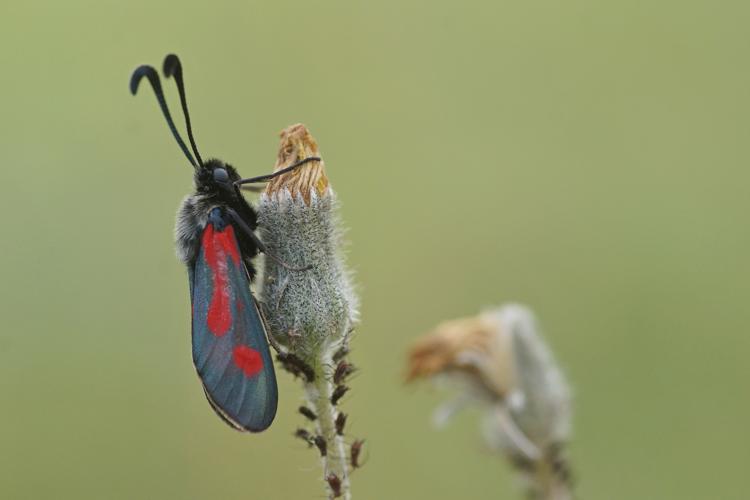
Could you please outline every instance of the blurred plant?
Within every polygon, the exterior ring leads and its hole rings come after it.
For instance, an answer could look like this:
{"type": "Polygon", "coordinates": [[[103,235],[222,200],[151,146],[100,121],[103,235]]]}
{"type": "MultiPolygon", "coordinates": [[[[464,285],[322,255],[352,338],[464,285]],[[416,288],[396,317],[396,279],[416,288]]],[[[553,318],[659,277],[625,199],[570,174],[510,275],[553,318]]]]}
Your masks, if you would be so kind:
{"type": "MultiPolygon", "coordinates": [[[[258,208],[262,239],[270,252],[292,266],[312,268],[304,271],[291,269],[270,258],[265,259],[262,296],[268,318],[270,333],[278,344],[279,359],[286,370],[302,379],[307,402],[298,409],[313,429],[301,428],[294,434],[319,450],[322,462],[324,483],[330,498],[350,498],[350,458],[344,440],[346,414],[339,411],[337,404],[349,388],[344,384],[354,368],[347,360],[349,338],[357,318],[358,301],[343,261],[336,197],[325,173],[324,162],[312,161],[271,181],[261,196],[258,208]]],[[[304,126],[299,124],[283,130],[275,170],[279,170],[306,158],[320,156],[316,142],[304,126]]]]}
{"type": "Polygon", "coordinates": [[[523,306],[511,304],[475,316],[441,323],[430,333],[416,342],[409,353],[407,381],[428,377],[459,387],[459,395],[436,410],[433,421],[442,427],[458,410],[475,403],[485,409],[483,432],[487,446],[505,455],[524,480],[530,498],[541,500],[567,500],[572,498],[570,471],[565,454],[565,446],[569,438],[571,417],[570,392],[563,375],[538,332],[532,313],[523,306]]]}

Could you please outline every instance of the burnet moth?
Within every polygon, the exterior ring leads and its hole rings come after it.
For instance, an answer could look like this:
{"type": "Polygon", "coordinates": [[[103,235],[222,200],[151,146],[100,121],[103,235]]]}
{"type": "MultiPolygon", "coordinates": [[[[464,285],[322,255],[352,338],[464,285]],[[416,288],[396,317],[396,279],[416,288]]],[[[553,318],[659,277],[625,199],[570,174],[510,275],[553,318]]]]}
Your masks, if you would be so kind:
{"type": "Polygon", "coordinates": [[[227,424],[240,431],[260,432],[270,426],[276,414],[278,397],[276,379],[268,343],[266,326],[258,304],[249,287],[255,275],[253,259],[260,251],[287,267],[284,262],[269,254],[254,232],[257,226],[257,214],[242,195],[240,185],[266,182],[305,163],[319,158],[307,158],[272,174],[243,179],[232,166],[217,159],[202,159],[193,136],[184,87],[181,63],[176,55],[170,54],[164,59],[163,72],[166,78],[173,77],[177,86],[193,157],[177,130],[166,103],[158,73],[152,66],[142,65],[135,70],[130,81],[130,90],[134,96],[144,76],[153,88],[159,105],[173,136],[194,169],[195,192],[184,199],[178,211],[175,231],[177,254],[188,270],[192,309],[192,354],[195,367],[210,405],[227,424]]]}

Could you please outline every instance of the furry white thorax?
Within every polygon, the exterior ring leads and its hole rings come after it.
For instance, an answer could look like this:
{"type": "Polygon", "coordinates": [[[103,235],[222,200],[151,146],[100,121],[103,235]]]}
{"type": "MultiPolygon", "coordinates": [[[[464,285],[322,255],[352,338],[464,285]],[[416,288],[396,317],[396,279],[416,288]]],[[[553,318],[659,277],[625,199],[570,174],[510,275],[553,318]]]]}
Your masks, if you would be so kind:
{"type": "Polygon", "coordinates": [[[179,260],[187,265],[193,262],[197,256],[201,232],[205,227],[208,221],[208,215],[211,209],[215,207],[216,203],[203,195],[197,194],[190,194],[184,198],[177,212],[175,230],[175,237],[176,253],[179,260]]]}

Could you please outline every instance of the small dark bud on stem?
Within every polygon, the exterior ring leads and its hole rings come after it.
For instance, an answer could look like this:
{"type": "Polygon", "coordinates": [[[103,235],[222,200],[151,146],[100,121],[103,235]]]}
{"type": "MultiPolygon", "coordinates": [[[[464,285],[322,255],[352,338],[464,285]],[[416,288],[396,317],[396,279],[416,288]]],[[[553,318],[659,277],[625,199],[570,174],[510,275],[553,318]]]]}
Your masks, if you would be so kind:
{"type": "Polygon", "coordinates": [[[340,412],[337,416],[335,422],[335,426],[337,435],[343,436],[347,417],[346,413],[340,412]]]}
{"type": "Polygon", "coordinates": [[[332,473],[325,478],[330,488],[334,498],[339,498],[341,495],[341,480],[336,474],[332,473]]]}
{"type": "Polygon", "coordinates": [[[344,382],[348,376],[352,374],[355,370],[355,366],[343,360],[337,365],[333,375],[333,380],[334,384],[338,386],[344,382]]]}
{"type": "Polygon", "coordinates": [[[322,457],[325,457],[327,454],[327,443],[324,437],[320,435],[314,437],[314,444],[316,445],[319,450],[322,457]]]}
{"type": "Polygon", "coordinates": [[[333,405],[337,405],[339,401],[346,393],[349,389],[349,387],[344,385],[340,385],[335,388],[331,397],[331,402],[333,405]]]}
{"type": "Polygon", "coordinates": [[[317,417],[317,415],[311,410],[305,406],[300,406],[298,409],[299,413],[306,417],[307,419],[311,421],[315,421],[317,417]]]}

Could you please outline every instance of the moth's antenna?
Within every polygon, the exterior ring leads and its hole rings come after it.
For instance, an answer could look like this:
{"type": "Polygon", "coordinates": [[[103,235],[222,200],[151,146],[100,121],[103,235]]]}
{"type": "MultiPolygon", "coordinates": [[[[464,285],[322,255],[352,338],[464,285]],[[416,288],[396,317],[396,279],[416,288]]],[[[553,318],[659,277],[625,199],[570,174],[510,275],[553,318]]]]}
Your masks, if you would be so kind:
{"type": "Polygon", "coordinates": [[[177,130],[168,109],[163,93],[158,73],[152,66],[146,65],[141,65],[134,71],[130,81],[130,90],[133,95],[136,95],[140,81],[144,76],[148,79],[153,89],[163,114],[173,135],[183,152],[194,168],[198,168],[195,161],[189,151],[186,145],[177,130]]]}
{"type": "Polygon", "coordinates": [[[235,186],[252,183],[258,183],[267,182],[279,176],[295,169],[306,163],[313,161],[321,161],[320,157],[315,156],[313,157],[308,157],[298,161],[291,165],[270,174],[253,177],[251,178],[241,179],[234,182],[235,186]]]}
{"type": "Polygon", "coordinates": [[[192,148],[199,165],[203,166],[203,162],[200,155],[195,141],[193,135],[186,98],[181,63],[176,54],[170,54],[166,56],[163,65],[163,71],[166,78],[174,76],[177,86],[186,123],[187,131],[192,148]]]}

